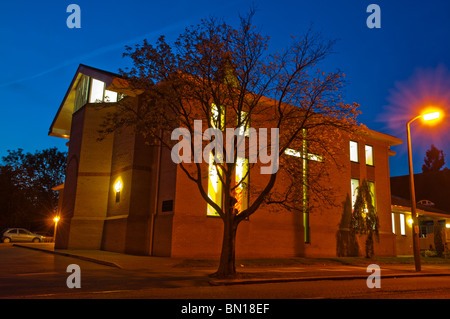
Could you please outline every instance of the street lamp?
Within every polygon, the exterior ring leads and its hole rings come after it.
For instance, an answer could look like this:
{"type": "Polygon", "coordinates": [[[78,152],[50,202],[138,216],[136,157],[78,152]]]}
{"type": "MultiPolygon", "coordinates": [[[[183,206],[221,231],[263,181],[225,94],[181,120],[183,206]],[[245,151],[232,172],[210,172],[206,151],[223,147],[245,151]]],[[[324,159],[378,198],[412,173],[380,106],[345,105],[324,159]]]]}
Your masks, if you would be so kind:
{"type": "Polygon", "coordinates": [[[53,242],[56,242],[56,233],[58,221],[60,220],[60,217],[59,216],[55,216],[53,220],[55,222],[54,233],[53,238],[53,242]]]}
{"type": "Polygon", "coordinates": [[[423,121],[429,121],[438,119],[440,116],[440,112],[429,112],[415,117],[407,122],[406,126],[407,130],[407,140],[408,154],[409,166],[410,186],[411,208],[411,215],[413,222],[412,232],[413,240],[413,250],[414,256],[416,273],[417,272],[421,271],[420,251],[419,240],[419,225],[417,216],[416,211],[416,202],[415,195],[414,178],[412,157],[411,146],[410,128],[410,124],[417,119],[422,117],[423,121]]]}

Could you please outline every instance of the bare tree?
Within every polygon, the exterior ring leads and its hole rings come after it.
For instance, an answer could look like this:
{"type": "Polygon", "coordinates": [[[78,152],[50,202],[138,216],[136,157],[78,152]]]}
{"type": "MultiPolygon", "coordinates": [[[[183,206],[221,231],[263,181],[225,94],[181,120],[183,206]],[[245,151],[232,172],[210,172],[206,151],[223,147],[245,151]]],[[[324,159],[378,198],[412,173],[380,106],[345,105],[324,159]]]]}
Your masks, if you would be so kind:
{"type": "MultiPolygon", "coordinates": [[[[332,139],[338,139],[342,131],[350,132],[355,128],[358,104],[344,104],[340,93],[344,83],[342,71],[327,73],[318,70],[318,66],[331,52],[335,41],[324,41],[320,35],[309,30],[299,39],[292,38],[292,45],[277,53],[268,53],[269,38],[258,33],[252,23],[253,11],[240,19],[240,26],[236,29],[215,18],[203,19],[199,25],[188,27],[171,46],[162,35],[153,46],[146,41],[133,47],[127,47],[124,56],[131,58],[134,67],[120,71],[122,76],[128,81],[131,94],[138,96],[139,103],[130,103],[131,99],[123,99],[116,112],[112,112],[104,124],[103,134],[114,131],[123,126],[133,126],[149,138],[171,148],[180,141],[173,141],[168,137],[173,130],[181,127],[187,130],[190,136],[195,136],[194,120],[202,120],[206,128],[242,130],[242,134],[236,134],[231,141],[233,148],[223,150],[222,159],[213,151],[212,167],[195,161],[194,138],[190,139],[192,161],[178,163],[186,175],[196,186],[203,199],[221,218],[224,224],[223,241],[219,268],[215,275],[222,277],[235,275],[235,239],[238,225],[265,205],[302,212],[314,205],[314,199],[322,204],[326,201],[333,205],[330,183],[319,183],[327,173],[326,165],[339,164],[335,157],[339,151],[332,139]],[[255,151],[260,156],[264,150],[251,148],[251,142],[245,143],[247,160],[245,172],[236,178],[238,158],[238,146],[243,141],[248,141],[251,137],[242,138],[249,127],[258,128],[278,129],[279,135],[277,148],[274,155],[279,158],[279,169],[268,175],[260,175],[261,163],[248,162],[248,155],[255,151]],[[211,167],[221,184],[220,194],[215,199],[210,197],[204,181],[211,173],[211,167]],[[247,193],[249,200],[245,205],[236,206],[243,191],[247,193]],[[316,159],[322,165],[308,165],[308,175],[304,174],[308,162],[316,159]],[[249,187],[248,175],[257,176],[251,180],[258,180],[249,187]]],[[[270,132],[266,152],[273,146],[270,132]]]]}

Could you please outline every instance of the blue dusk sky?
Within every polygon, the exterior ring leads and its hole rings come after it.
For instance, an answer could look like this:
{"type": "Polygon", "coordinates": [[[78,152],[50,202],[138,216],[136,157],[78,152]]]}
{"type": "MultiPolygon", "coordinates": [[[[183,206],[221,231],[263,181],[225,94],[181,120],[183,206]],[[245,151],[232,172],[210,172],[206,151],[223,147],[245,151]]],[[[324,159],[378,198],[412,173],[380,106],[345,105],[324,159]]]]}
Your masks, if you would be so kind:
{"type": "MultiPolygon", "coordinates": [[[[253,23],[265,34],[271,37],[270,51],[283,50],[289,43],[291,35],[302,35],[310,25],[328,39],[338,39],[334,53],[326,60],[324,68],[331,71],[341,69],[346,75],[347,85],[344,92],[346,103],[356,102],[361,104],[359,121],[371,129],[398,137],[406,141],[405,123],[427,106],[438,106],[445,110],[450,107],[450,1],[438,0],[423,1],[405,0],[388,1],[370,0],[265,1],[261,0],[217,1],[177,1],[61,0],[20,1],[2,1],[0,16],[1,49],[0,54],[1,69],[0,78],[0,156],[5,156],[8,150],[23,148],[28,153],[55,146],[66,151],[65,140],[48,136],[48,130],[79,64],[84,64],[113,72],[128,65],[130,61],[121,57],[125,46],[140,43],[145,38],[154,43],[159,35],[165,35],[169,41],[174,40],[186,26],[199,23],[201,18],[212,16],[222,18],[229,24],[237,26],[240,14],[245,14],[253,4],[258,9],[253,23]],[[81,28],[67,28],[66,21],[69,15],[65,10],[72,2],[81,8],[81,28]],[[369,29],[365,21],[371,13],[366,12],[368,5],[373,3],[379,5],[381,12],[381,28],[369,29]]],[[[444,118],[438,125],[425,127],[420,121],[413,122],[412,131],[415,172],[420,172],[425,152],[432,143],[445,152],[450,167],[449,119],[444,118]]],[[[398,154],[390,159],[391,176],[408,174],[406,143],[391,148],[398,154]]]]}

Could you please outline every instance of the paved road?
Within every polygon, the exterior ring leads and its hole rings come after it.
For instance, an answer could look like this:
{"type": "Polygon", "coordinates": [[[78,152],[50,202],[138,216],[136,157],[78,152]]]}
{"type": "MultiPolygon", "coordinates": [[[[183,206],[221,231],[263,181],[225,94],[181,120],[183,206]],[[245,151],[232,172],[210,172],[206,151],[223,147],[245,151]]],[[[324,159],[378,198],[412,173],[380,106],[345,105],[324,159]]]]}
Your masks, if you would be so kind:
{"type": "Polygon", "coordinates": [[[212,287],[208,286],[193,286],[169,288],[135,287],[131,289],[123,289],[119,287],[109,290],[92,290],[83,289],[70,291],[64,290],[48,294],[38,294],[19,296],[25,298],[78,299],[184,299],[188,300],[203,299],[230,299],[257,300],[290,299],[450,299],[450,278],[426,277],[428,278],[415,278],[383,279],[381,289],[368,289],[364,280],[349,280],[341,281],[327,280],[311,282],[293,282],[212,287]]]}
{"type": "Polygon", "coordinates": [[[15,247],[11,244],[1,243],[0,248],[0,298],[71,298],[72,295],[78,297],[87,294],[93,298],[101,294],[107,294],[113,291],[126,292],[130,290],[137,290],[145,288],[168,288],[188,286],[192,287],[203,286],[209,286],[207,272],[191,273],[168,269],[166,273],[156,273],[149,269],[136,269],[132,270],[120,269],[74,258],[62,256],[24,248],[15,247]],[[66,281],[73,273],[67,271],[67,267],[72,264],[79,265],[81,276],[81,289],[73,288],[68,288],[66,281]]]}
{"type": "MultiPolygon", "coordinates": [[[[205,269],[191,270],[170,268],[165,272],[155,272],[150,269],[123,269],[97,264],[82,260],[13,246],[9,244],[0,244],[0,298],[32,298],[69,299],[73,298],[94,299],[126,298],[141,299],[245,299],[287,299],[310,298],[316,299],[325,298],[390,298],[450,298],[450,276],[436,277],[381,278],[381,288],[368,289],[365,279],[349,280],[329,280],[298,282],[256,284],[225,286],[209,286],[207,274],[212,270],[205,269]],[[69,264],[78,264],[81,270],[81,288],[67,288],[66,279],[72,274],[65,272],[69,264]]],[[[185,302],[180,300],[178,307],[185,302]]]]}

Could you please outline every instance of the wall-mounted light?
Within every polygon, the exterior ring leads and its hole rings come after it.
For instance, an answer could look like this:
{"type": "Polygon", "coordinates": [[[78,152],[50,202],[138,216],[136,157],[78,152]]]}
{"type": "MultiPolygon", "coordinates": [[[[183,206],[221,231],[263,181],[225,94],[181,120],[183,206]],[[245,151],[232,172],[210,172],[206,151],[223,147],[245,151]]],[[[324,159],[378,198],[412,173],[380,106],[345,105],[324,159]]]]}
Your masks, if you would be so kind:
{"type": "Polygon", "coordinates": [[[413,219],[412,218],[408,218],[407,221],[408,225],[411,227],[413,224],[413,219]]]}
{"type": "Polygon", "coordinates": [[[120,200],[120,195],[121,191],[123,188],[123,184],[121,180],[122,179],[118,179],[114,185],[114,189],[116,193],[116,202],[119,202],[120,200]]]}

